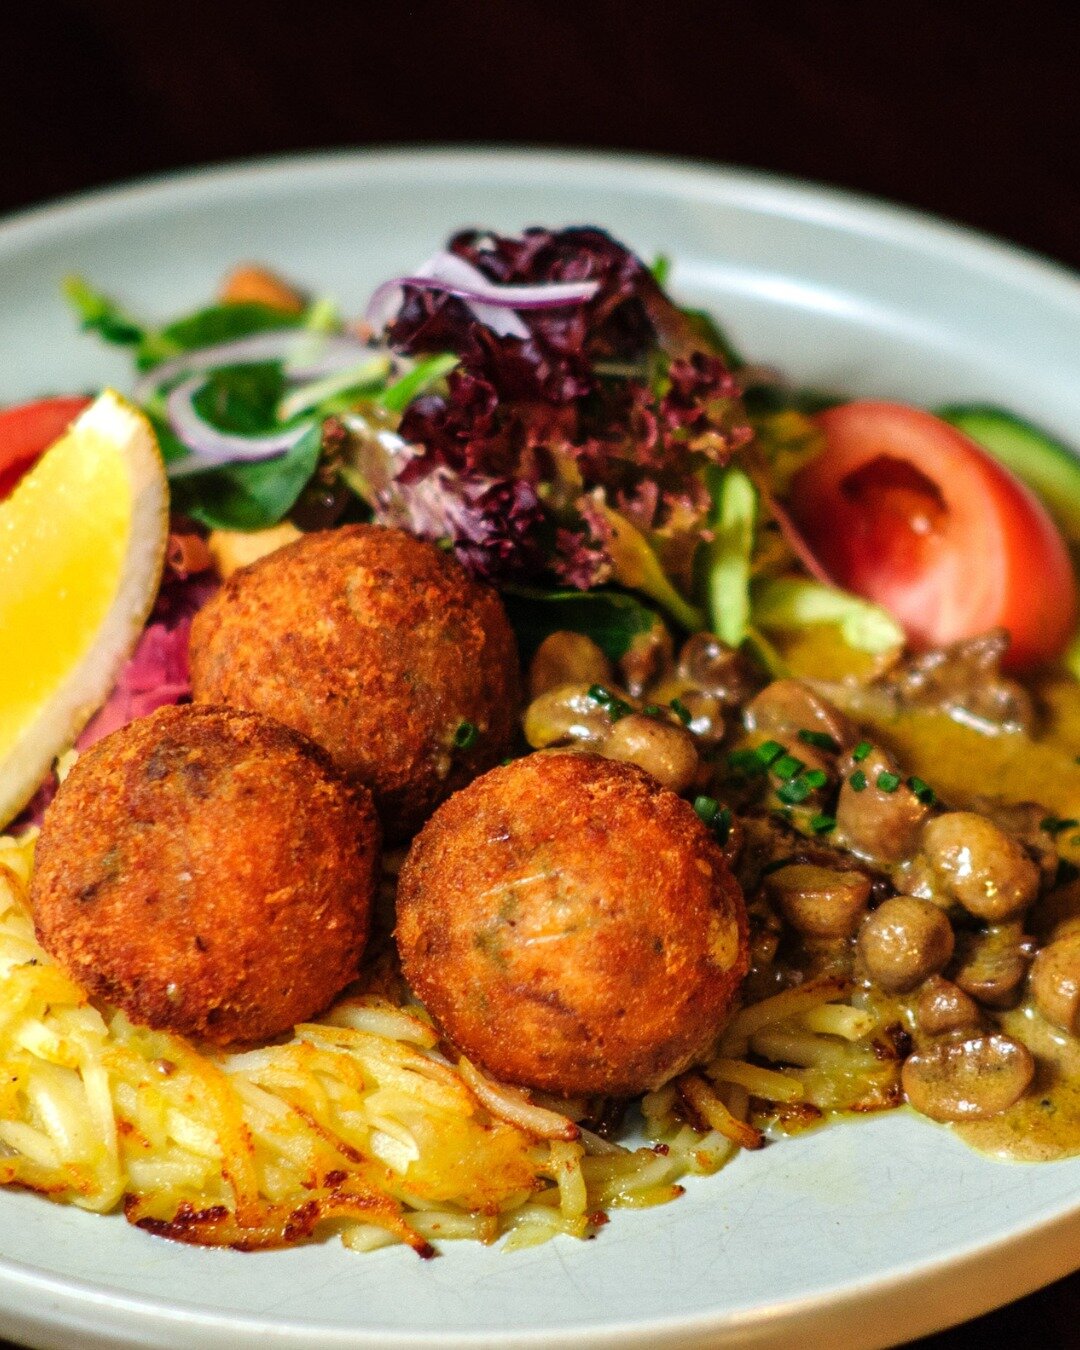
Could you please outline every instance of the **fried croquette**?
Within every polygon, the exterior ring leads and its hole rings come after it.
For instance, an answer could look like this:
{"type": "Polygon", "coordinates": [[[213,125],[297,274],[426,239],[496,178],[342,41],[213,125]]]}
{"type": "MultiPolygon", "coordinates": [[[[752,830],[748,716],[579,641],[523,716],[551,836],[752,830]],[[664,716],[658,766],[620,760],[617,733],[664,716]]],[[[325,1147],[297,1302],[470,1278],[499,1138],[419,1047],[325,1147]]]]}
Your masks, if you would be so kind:
{"type": "Polygon", "coordinates": [[[400,877],[396,934],[406,978],[453,1044],[504,1081],[568,1095],[631,1095],[654,1088],[708,1054],[730,1010],[748,963],[747,921],[741,892],[713,837],[687,802],[634,766],[583,753],[548,751],[496,768],[441,806],[413,843],[400,877]]]}
{"type": "Polygon", "coordinates": [[[359,525],[310,534],[235,573],[195,618],[190,644],[194,699],[265,712],[322,744],[342,770],[372,789],[388,840],[409,838],[441,800],[505,757],[515,731],[519,697],[519,669],[515,641],[497,592],[470,579],[454,557],[395,528],[359,525]]]}
{"type": "Polygon", "coordinates": [[[355,975],[367,935],[379,863],[379,826],[369,792],[341,776],[324,751],[296,732],[260,715],[212,706],[166,707],[104,738],[79,759],[47,811],[37,849],[31,896],[39,940],[69,974],[93,994],[123,1009],[135,1022],[224,1044],[270,1038],[321,1011],[355,975]]]}

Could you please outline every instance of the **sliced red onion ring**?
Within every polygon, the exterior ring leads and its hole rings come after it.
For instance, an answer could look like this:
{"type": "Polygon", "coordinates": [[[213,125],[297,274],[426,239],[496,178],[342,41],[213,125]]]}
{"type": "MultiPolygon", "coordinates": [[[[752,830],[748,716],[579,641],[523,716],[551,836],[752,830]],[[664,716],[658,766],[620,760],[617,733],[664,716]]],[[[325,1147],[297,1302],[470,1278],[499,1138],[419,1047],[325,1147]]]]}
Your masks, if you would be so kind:
{"type": "Polygon", "coordinates": [[[290,328],[255,334],[230,342],[190,351],[158,365],[139,379],[132,394],[137,402],[144,403],[153,397],[162,386],[184,375],[191,375],[226,366],[243,365],[282,360],[287,366],[286,373],[289,379],[304,380],[320,378],[357,362],[358,354],[371,348],[359,338],[346,334],[321,334],[302,329],[290,328]]]}
{"type": "Polygon", "coordinates": [[[410,275],[385,282],[372,294],[365,315],[366,320],[379,332],[396,316],[403,302],[405,285],[440,291],[463,299],[476,319],[500,335],[527,338],[530,331],[514,311],[562,308],[586,302],[596,294],[600,283],[591,281],[529,285],[510,285],[493,282],[474,266],[453,253],[442,252],[427,260],[410,275]]]}
{"type": "Polygon", "coordinates": [[[310,421],[263,436],[253,437],[222,432],[207,422],[194,406],[193,398],[205,382],[199,375],[175,387],[166,398],[166,409],[169,423],[176,437],[192,452],[183,459],[174,461],[167,466],[168,477],[172,479],[231,463],[259,461],[283,455],[293,448],[311,429],[314,423],[310,421]]]}

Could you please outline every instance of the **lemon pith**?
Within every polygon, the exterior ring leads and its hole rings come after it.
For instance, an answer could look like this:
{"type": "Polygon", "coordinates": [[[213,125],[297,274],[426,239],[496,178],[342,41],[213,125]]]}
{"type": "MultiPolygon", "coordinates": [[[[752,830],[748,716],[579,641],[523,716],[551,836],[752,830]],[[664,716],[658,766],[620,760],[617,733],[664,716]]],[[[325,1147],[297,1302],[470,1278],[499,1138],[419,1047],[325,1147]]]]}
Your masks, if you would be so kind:
{"type": "Polygon", "coordinates": [[[0,505],[0,827],[12,818],[33,793],[55,756],[67,746],[108,694],[120,668],[136,642],[158,589],[167,536],[168,490],[155,437],[143,414],[108,390],[86,410],[0,505]]]}

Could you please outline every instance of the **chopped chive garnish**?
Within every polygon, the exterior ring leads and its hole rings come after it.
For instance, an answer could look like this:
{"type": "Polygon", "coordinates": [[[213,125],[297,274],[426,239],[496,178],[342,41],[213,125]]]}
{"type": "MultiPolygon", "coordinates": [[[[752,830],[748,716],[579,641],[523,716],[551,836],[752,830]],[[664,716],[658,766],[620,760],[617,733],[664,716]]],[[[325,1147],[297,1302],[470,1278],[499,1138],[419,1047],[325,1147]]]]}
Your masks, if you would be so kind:
{"type": "Polygon", "coordinates": [[[873,748],[871,743],[865,740],[861,740],[855,748],[852,754],[853,761],[857,763],[861,762],[869,756],[873,748]]]}
{"type": "Polygon", "coordinates": [[[866,775],[862,770],[856,770],[850,777],[848,781],[854,792],[862,792],[868,787],[868,781],[866,775]]]}
{"type": "Polygon", "coordinates": [[[1071,837],[1069,841],[1070,845],[1074,847],[1080,846],[1080,834],[1071,837]]]}
{"type": "Polygon", "coordinates": [[[813,790],[813,786],[808,782],[808,775],[801,775],[786,782],[778,789],[777,796],[782,802],[792,805],[802,803],[810,794],[813,790]]]}
{"type": "Polygon", "coordinates": [[[506,767],[514,762],[514,756],[505,756],[500,762],[500,767],[506,767]]]}
{"type": "Polygon", "coordinates": [[[693,808],[704,824],[711,829],[719,844],[724,844],[728,839],[733,818],[730,808],[721,806],[715,799],[706,795],[699,795],[694,799],[693,808]]]}
{"type": "Polygon", "coordinates": [[[480,734],[476,725],[469,721],[462,721],[455,731],[452,742],[454,749],[467,750],[475,744],[480,734]]]}
{"type": "Polygon", "coordinates": [[[919,802],[928,806],[934,805],[936,801],[936,795],[933,789],[923,780],[915,775],[906,780],[909,787],[919,802]]]}
{"type": "Polygon", "coordinates": [[[704,824],[711,825],[720,811],[719,803],[713,798],[706,795],[701,795],[696,797],[693,803],[693,809],[704,824]]]}
{"type": "Polygon", "coordinates": [[[1059,818],[1052,816],[1047,816],[1040,822],[1040,828],[1053,835],[1057,834],[1080,825],[1080,821],[1075,818],[1059,818]]]}
{"type": "Polygon", "coordinates": [[[654,717],[660,716],[662,711],[660,705],[653,703],[648,703],[642,707],[642,713],[647,716],[654,717]]]}
{"type": "Polygon", "coordinates": [[[836,826],[836,818],[823,812],[814,816],[810,821],[810,828],[816,834],[824,834],[829,832],[836,826]]]}
{"type": "Polygon", "coordinates": [[[781,754],[770,766],[773,773],[781,779],[787,781],[795,778],[805,767],[804,763],[790,754],[781,754]]]}
{"type": "Polygon", "coordinates": [[[902,780],[900,775],[887,771],[883,771],[877,776],[876,785],[878,789],[886,793],[893,793],[900,785],[902,780]]]}
{"type": "Polygon", "coordinates": [[[633,711],[631,705],[619,698],[611,691],[600,685],[591,685],[587,692],[587,696],[605,710],[613,721],[618,721],[633,711]]]}
{"type": "Polygon", "coordinates": [[[841,746],[832,736],[823,732],[803,729],[798,732],[799,739],[805,743],[831,753],[839,753],[841,746]]]}
{"type": "Polygon", "coordinates": [[[812,771],[797,774],[784,783],[777,791],[777,796],[782,802],[794,805],[805,801],[812,791],[823,786],[827,783],[827,776],[822,770],[810,770],[812,771]]]}
{"type": "Polygon", "coordinates": [[[669,706],[684,725],[689,725],[692,719],[690,711],[680,699],[675,698],[669,701],[669,706]]]}
{"type": "Polygon", "coordinates": [[[773,740],[768,740],[758,747],[755,752],[762,765],[766,767],[773,765],[784,753],[783,745],[773,740]]]}
{"type": "Polygon", "coordinates": [[[758,775],[764,772],[764,767],[756,751],[751,749],[741,749],[730,753],[727,760],[729,767],[750,776],[758,775]]]}

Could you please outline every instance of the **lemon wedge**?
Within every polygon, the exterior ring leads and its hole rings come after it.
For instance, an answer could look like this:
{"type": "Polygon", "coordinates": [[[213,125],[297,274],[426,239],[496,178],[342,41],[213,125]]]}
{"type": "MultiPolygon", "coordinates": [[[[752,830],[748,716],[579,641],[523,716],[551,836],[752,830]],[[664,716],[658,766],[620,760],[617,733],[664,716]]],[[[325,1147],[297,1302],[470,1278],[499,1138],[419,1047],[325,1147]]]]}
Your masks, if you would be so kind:
{"type": "Polygon", "coordinates": [[[154,433],[144,414],[109,389],[78,417],[64,436],[51,447],[0,506],[0,829],[12,819],[31,797],[57,755],[67,748],[106,698],[139,637],[158,591],[168,535],[168,484],[154,433]]]}

